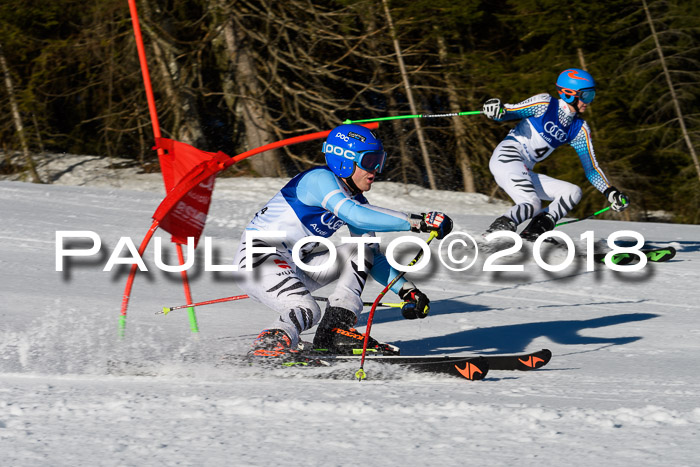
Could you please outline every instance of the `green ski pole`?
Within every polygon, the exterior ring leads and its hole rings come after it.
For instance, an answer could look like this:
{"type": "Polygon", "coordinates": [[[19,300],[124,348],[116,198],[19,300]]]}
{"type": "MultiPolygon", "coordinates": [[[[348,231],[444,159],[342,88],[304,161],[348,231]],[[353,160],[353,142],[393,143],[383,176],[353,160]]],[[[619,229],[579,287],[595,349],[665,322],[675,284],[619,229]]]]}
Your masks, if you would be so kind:
{"type": "Polygon", "coordinates": [[[607,207],[602,209],[590,215],[583,218],[562,222],[556,224],[557,227],[564,225],[581,221],[588,219],[589,219],[598,215],[611,209],[611,205],[607,207]]]}
{"type": "Polygon", "coordinates": [[[482,113],[482,111],[465,111],[463,112],[450,113],[436,114],[421,114],[409,115],[395,116],[375,118],[358,120],[352,120],[348,119],[343,122],[343,124],[363,123],[370,122],[392,120],[402,119],[419,118],[434,118],[451,117],[471,115],[477,115],[482,113]]]}

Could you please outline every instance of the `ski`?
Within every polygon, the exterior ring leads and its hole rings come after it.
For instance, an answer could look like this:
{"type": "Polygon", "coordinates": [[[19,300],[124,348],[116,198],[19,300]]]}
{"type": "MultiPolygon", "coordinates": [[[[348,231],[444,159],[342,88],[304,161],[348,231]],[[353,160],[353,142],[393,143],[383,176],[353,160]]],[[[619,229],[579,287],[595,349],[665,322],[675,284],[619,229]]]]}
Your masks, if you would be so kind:
{"type": "MultiPolygon", "coordinates": [[[[390,364],[403,366],[415,371],[422,372],[446,374],[470,380],[480,380],[485,378],[489,371],[499,370],[518,371],[528,371],[544,367],[550,360],[553,354],[547,348],[531,353],[500,355],[434,356],[366,355],[365,364],[369,363],[390,364]]],[[[361,355],[327,355],[317,352],[310,352],[303,352],[292,360],[283,361],[282,366],[330,366],[335,363],[348,362],[360,362],[361,355]]]]}
{"type": "MultiPolygon", "coordinates": [[[[375,363],[399,365],[418,372],[435,373],[446,374],[463,378],[470,380],[480,380],[485,378],[490,369],[488,358],[481,356],[367,356],[365,360],[365,365],[375,363]]],[[[341,361],[360,361],[360,356],[336,356],[332,360],[341,361]]]]}
{"type": "MultiPolygon", "coordinates": [[[[676,256],[676,249],[673,247],[664,247],[666,248],[646,249],[640,250],[646,255],[648,262],[666,262],[676,256]]],[[[637,261],[638,259],[637,255],[626,253],[619,253],[611,256],[611,261],[617,265],[627,265],[637,261]]],[[[594,254],[594,262],[604,263],[605,259],[606,253],[594,254]]]]}
{"type": "Polygon", "coordinates": [[[538,351],[524,354],[506,355],[489,355],[483,357],[489,362],[490,370],[525,371],[529,371],[543,367],[551,360],[552,354],[550,350],[543,349],[538,351]]]}

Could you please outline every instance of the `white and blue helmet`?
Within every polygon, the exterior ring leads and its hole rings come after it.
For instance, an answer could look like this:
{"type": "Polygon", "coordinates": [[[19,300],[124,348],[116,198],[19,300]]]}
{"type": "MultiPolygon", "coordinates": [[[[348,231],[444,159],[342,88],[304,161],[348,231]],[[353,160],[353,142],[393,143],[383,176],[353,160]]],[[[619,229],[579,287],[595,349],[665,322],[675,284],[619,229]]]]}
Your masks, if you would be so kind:
{"type": "Polygon", "coordinates": [[[335,175],[341,178],[348,178],[354,173],[356,165],[369,172],[376,171],[381,174],[386,159],[386,155],[382,143],[372,131],[363,126],[355,124],[344,124],[332,129],[323,145],[323,151],[325,155],[327,165],[335,175]]]}

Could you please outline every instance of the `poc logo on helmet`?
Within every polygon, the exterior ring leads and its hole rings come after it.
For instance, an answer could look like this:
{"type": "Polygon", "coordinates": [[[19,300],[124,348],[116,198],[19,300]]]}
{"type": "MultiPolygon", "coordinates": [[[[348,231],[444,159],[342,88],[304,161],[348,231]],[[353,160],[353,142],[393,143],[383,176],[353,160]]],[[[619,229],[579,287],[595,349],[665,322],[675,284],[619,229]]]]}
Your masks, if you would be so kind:
{"type": "Polygon", "coordinates": [[[346,142],[348,142],[350,138],[348,137],[350,136],[340,133],[342,132],[337,132],[335,135],[335,137],[339,138],[346,142]]]}
{"type": "Polygon", "coordinates": [[[324,142],[323,147],[323,153],[329,153],[344,157],[350,160],[355,160],[356,154],[354,151],[329,144],[324,142]]]}
{"type": "Polygon", "coordinates": [[[567,133],[552,122],[547,122],[544,127],[544,130],[550,135],[560,142],[566,141],[567,133]]]}

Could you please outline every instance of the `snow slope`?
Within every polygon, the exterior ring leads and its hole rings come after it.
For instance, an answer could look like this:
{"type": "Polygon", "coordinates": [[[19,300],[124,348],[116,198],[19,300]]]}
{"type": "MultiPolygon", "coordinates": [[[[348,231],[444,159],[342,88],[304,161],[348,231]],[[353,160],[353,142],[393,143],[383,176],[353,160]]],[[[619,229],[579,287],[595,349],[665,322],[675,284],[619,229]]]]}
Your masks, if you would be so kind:
{"type": "MultiPolygon", "coordinates": [[[[243,354],[256,334],[273,319],[273,314],[248,299],[197,308],[200,333],[191,334],[185,310],[156,315],[162,307],[184,304],[179,275],[156,270],[152,243],[144,256],[150,272],[138,272],[131,298],[125,339],[117,338],[117,326],[127,268],[101,271],[120,237],[128,236],[138,245],[163,194],[158,175],[137,175],[127,172],[90,173],[89,181],[75,170],[56,175],[57,185],[36,185],[0,180],[0,449],[3,466],[270,465],[491,465],[495,466],[590,465],[657,465],[690,466],[700,464],[696,446],[700,428],[700,306],[700,226],[586,220],[560,229],[575,239],[588,229],[600,240],[617,230],[634,230],[643,234],[649,245],[675,245],[679,254],[669,263],[653,264],[638,272],[614,272],[602,266],[587,272],[581,259],[560,273],[541,271],[528,251],[511,257],[509,262],[525,264],[525,272],[483,272],[483,256],[468,272],[452,272],[435,262],[412,277],[433,301],[429,319],[406,322],[396,309],[378,310],[372,335],[400,346],[404,354],[497,353],[550,348],[555,356],[546,368],[533,372],[493,372],[482,382],[410,373],[404,370],[366,365],[369,380],[359,383],[352,376],[356,368],[263,370],[222,364],[222,354],[243,354]],[[57,230],[95,231],[103,241],[99,255],[65,260],[63,273],[55,271],[57,230]]],[[[230,260],[242,229],[254,212],[285,182],[273,179],[219,179],[204,235],[212,237],[218,264],[230,260]]],[[[478,235],[504,207],[488,203],[485,197],[380,183],[367,196],[375,204],[410,211],[441,209],[454,216],[458,230],[478,235]]],[[[195,301],[240,294],[226,273],[205,272],[199,252],[190,277],[195,301]]],[[[163,233],[165,263],[176,263],[167,233],[163,233]]],[[[371,301],[381,288],[371,283],[363,297],[371,301]]],[[[551,254],[553,264],[565,258],[560,250],[551,254]]]]}

